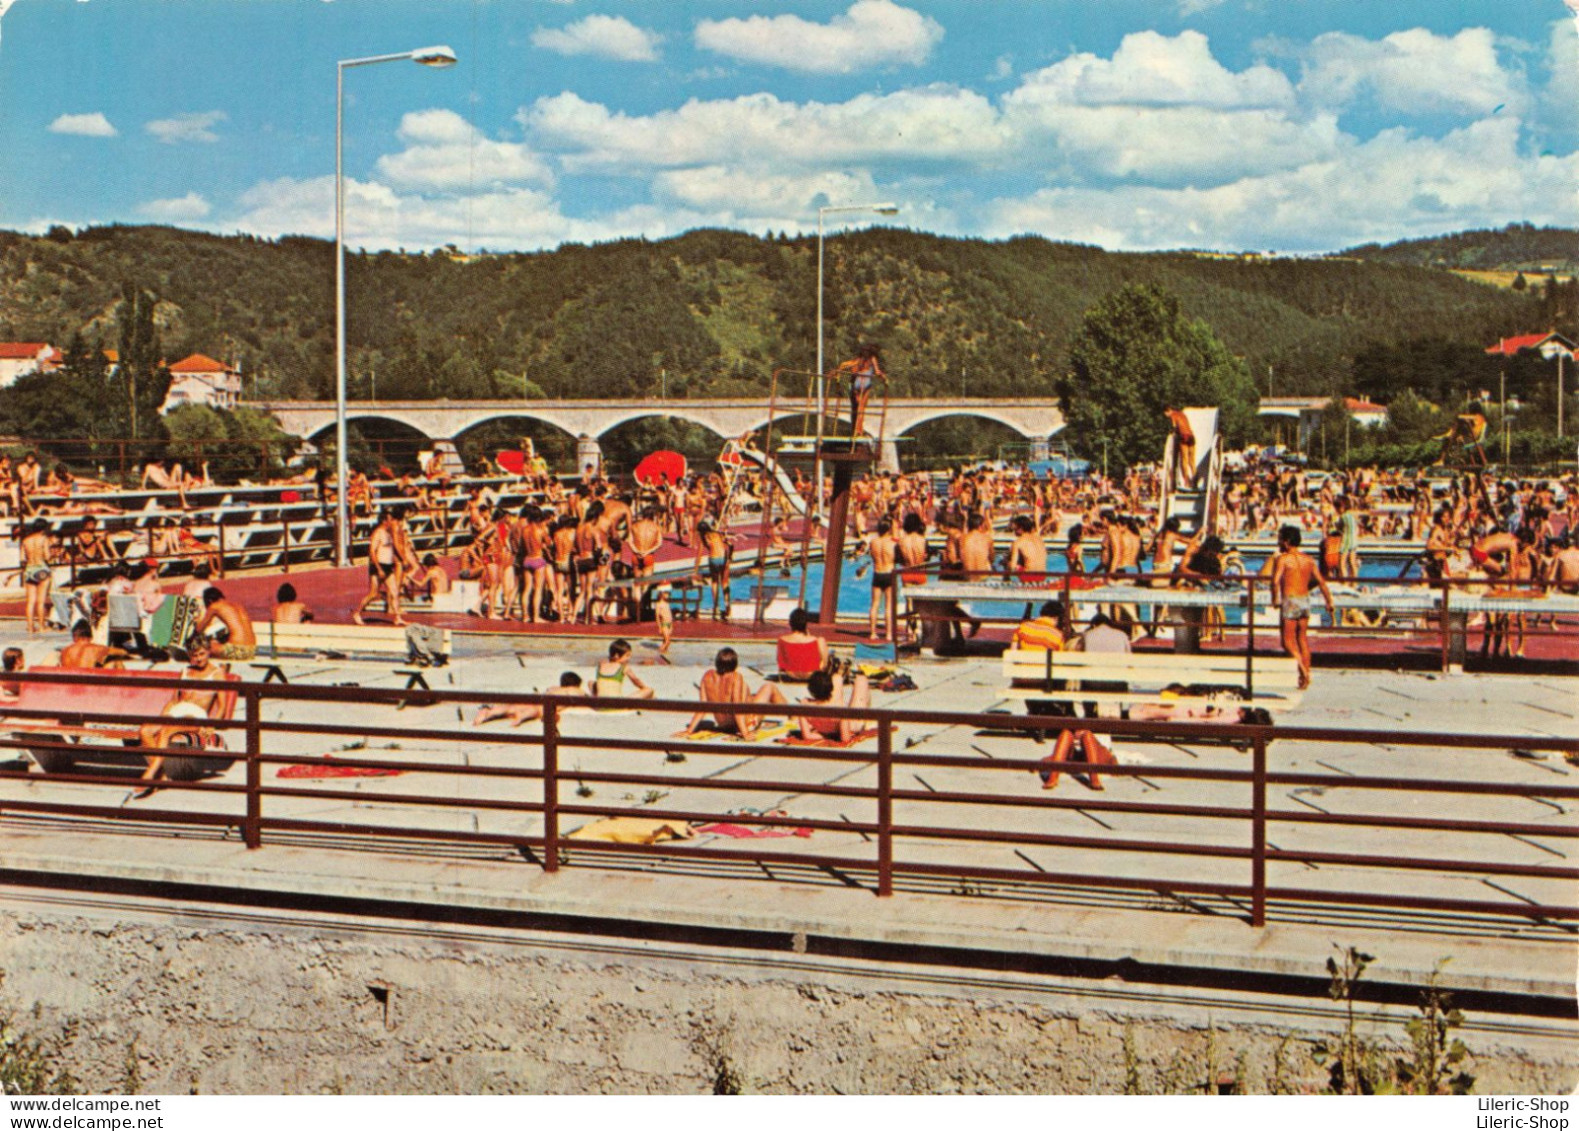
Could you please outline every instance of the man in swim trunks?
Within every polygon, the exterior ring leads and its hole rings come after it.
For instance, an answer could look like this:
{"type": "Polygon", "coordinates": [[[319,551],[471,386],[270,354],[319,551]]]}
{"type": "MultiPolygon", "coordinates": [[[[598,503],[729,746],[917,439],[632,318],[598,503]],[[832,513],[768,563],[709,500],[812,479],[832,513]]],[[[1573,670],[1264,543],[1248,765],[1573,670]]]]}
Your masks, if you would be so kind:
{"type": "Polygon", "coordinates": [[[1311,655],[1308,639],[1308,626],[1310,614],[1310,592],[1313,585],[1319,588],[1326,605],[1329,621],[1335,617],[1332,595],[1314,560],[1299,549],[1302,538],[1300,529],[1293,525],[1284,525],[1279,532],[1278,551],[1272,563],[1271,596],[1280,609],[1281,639],[1285,652],[1296,659],[1299,669],[1299,689],[1305,689],[1310,685],[1311,655]]]}
{"type": "Polygon", "coordinates": [[[211,586],[204,591],[205,613],[194,628],[195,633],[201,636],[217,623],[226,633],[225,643],[213,645],[210,650],[213,658],[224,661],[248,661],[256,658],[257,644],[253,624],[248,613],[238,604],[227,599],[219,588],[211,586]]]}
{"type": "Polygon", "coordinates": [[[382,597],[395,625],[404,625],[399,586],[399,580],[396,567],[398,554],[394,511],[387,507],[381,514],[379,522],[370,536],[368,551],[368,591],[352,615],[353,624],[364,624],[362,615],[372,603],[382,597]]]}
{"type": "Polygon", "coordinates": [[[632,525],[630,531],[630,546],[632,551],[635,576],[639,578],[649,576],[654,572],[657,552],[663,543],[663,532],[658,520],[658,510],[650,506],[643,509],[639,517],[632,525]]]}
{"type": "Polygon", "coordinates": [[[907,587],[924,585],[927,579],[924,568],[929,553],[926,536],[926,524],[920,514],[912,511],[905,514],[902,523],[902,532],[897,540],[897,552],[901,570],[901,580],[907,587]]]}
{"type": "Polygon", "coordinates": [[[1032,517],[1024,514],[1015,516],[1011,521],[1010,529],[1014,536],[1007,555],[1005,577],[1011,579],[1016,578],[1024,584],[1039,584],[1046,579],[1047,553],[1045,544],[1036,532],[1036,525],[1032,517]]]}
{"type": "Polygon", "coordinates": [[[869,637],[874,641],[897,636],[895,600],[895,571],[897,544],[891,534],[892,522],[886,517],[878,522],[876,530],[867,547],[872,563],[872,587],[869,614],[869,637]],[[878,634],[878,616],[881,608],[885,630],[883,635],[878,634]]]}
{"type": "Polygon", "coordinates": [[[1175,482],[1177,489],[1188,490],[1194,485],[1197,463],[1196,438],[1187,416],[1178,407],[1168,406],[1164,411],[1171,425],[1175,444],[1175,482]]]}

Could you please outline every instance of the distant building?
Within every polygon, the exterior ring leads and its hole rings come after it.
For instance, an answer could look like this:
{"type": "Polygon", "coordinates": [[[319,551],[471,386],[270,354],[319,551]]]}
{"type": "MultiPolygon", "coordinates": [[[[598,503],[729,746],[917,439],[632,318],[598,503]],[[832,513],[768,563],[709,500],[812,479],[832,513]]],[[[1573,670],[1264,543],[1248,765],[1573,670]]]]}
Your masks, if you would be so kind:
{"type": "Polygon", "coordinates": [[[1344,405],[1354,423],[1363,427],[1380,427],[1388,423],[1389,415],[1386,406],[1355,398],[1345,398],[1344,405]]]}
{"type": "Polygon", "coordinates": [[[193,354],[169,366],[172,379],[169,390],[160,411],[164,414],[184,405],[200,405],[223,410],[233,410],[239,402],[242,390],[242,377],[238,369],[201,354],[193,354]]]}
{"type": "Polygon", "coordinates": [[[49,359],[55,352],[50,344],[41,342],[0,342],[0,388],[8,387],[21,376],[47,367],[49,359]]]}
{"type": "Polygon", "coordinates": [[[1572,357],[1576,348],[1576,343],[1560,333],[1552,331],[1500,339],[1497,344],[1486,348],[1485,353],[1492,356],[1509,357],[1526,352],[1536,352],[1549,359],[1560,354],[1572,357]]]}
{"type": "MultiPolygon", "coordinates": [[[[1263,417],[1287,420],[1294,423],[1294,447],[1304,450],[1319,427],[1321,419],[1332,402],[1327,396],[1260,397],[1258,414],[1263,417]]],[[[1388,422],[1389,414],[1386,406],[1361,399],[1346,397],[1343,401],[1345,409],[1353,422],[1362,427],[1380,427],[1388,422]]]]}

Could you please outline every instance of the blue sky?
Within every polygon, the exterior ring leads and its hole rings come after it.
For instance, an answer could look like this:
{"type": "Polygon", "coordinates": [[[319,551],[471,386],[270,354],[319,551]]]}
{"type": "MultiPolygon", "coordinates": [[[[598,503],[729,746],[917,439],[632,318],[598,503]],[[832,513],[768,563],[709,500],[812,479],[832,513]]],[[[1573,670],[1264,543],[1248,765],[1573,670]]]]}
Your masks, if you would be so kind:
{"type": "Polygon", "coordinates": [[[335,61],[447,43],[460,61],[444,71],[399,62],[347,71],[348,238],[362,247],[527,249],[720,225],[756,232],[814,229],[818,206],[896,201],[894,223],[944,234],[999,238],[1026,232],[1126,249],[1200,247],[1308,252],[1517,221],[1579,226],[1579,34],[1557,0],[413,0],[0,0],[0,142],[8,156],[0,184],[0,228],[159,222],[223,232],[332,235],[335,61]]]}

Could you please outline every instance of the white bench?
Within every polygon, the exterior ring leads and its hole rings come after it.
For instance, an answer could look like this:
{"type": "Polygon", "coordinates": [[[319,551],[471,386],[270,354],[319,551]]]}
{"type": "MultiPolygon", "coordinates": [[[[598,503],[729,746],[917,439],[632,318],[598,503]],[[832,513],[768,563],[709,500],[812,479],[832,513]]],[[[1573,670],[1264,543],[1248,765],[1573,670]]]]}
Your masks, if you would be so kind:
{"type": "Polygon", "coordinates": [[[1193,654],[1010,650],[1003,653],[1003,675],[1009,685],[999,692],[1003,699],[1109,704],[1127,707],[1142,704],[1184,707],[1225,706],[1223,695],[1235,706],[1280,711],[1297,706],[1303,694],[1298,689],[1298,666],[1291,657],[1255,656],[1248,666],[1245,655],[1225,652],[1193,654]],[[1125,690],[1089,690],[1089,684],[1124,684],[1125,690]]]}
{"type": "MultiPolygon", "coordinates": [[[[272,681],[289,682],[281,665],[281,657],[306,656],[333,660],[340,664],[357,662],[356,658],[382,657],[378,666],[388,666],[388,658],[397,657],[405,661],[411,653],[405,627],[381,625],[280,624],[256,624],[258,658],[250,666],[265,671],[263,683],[272,681]]],[[[395,667],[396,673],[407,677],[406,688],[429,688],[423,668],[403,663],[395,667]]],[[[448,629],[437,630],[441,638],[437,652],[440,664],[446,662],[452,650],[452,632],[448,629]]]]}

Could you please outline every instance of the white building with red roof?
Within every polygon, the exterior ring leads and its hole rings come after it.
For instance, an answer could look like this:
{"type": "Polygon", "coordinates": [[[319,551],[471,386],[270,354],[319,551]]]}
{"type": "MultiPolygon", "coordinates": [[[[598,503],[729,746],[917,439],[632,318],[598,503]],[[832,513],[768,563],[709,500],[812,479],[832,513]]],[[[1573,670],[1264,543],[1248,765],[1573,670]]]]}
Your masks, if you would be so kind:
{"type": "Polygon", "coordinates": [[[223,410],[234,409],[239,402],[242,391],[242,379],[239,369],[200,354],[193,354],[169,366],[172,379],[170,387],[161,409],[161,415],[184,405],[195,404],[223,410]]]}
{"type": "Polygon", "coordinates": [[[19,377],[45,367],[54,351],[50,344],[42,342],[0,342],[0,388],[8,387],[19,377]]]}
{"type": "Polygon", "coordinates": [[[1345,409],[1354,423],[1362,427],[1380,427],[1388,423],[1389,415],[1387,406],[1361,399],[1347,397],[1344,400],[1345,409]]]}

